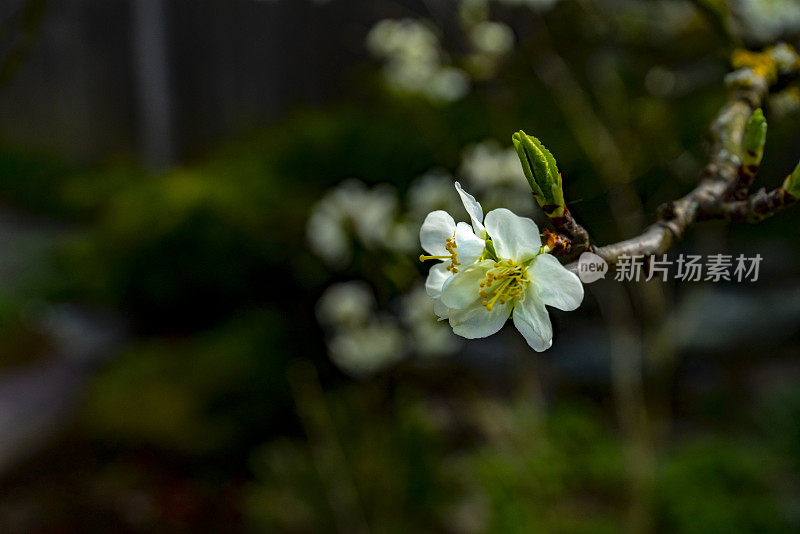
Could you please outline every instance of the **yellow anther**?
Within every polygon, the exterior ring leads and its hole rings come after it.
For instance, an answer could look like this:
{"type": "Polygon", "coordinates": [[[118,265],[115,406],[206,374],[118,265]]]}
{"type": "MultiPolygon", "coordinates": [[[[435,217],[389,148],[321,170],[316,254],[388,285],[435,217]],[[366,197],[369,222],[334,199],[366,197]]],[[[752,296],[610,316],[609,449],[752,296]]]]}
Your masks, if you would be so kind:
{"type": "Polygon", "coordinates": [[[529,282],[526,270],[511,259],[494,263],[494,269],[488,271],[485,278],[480,284],[479,296],[483,299],[481,303],[488,311],[492,311],[496,303],[505,304],[523,298],[525,288],[529,282]],[[491,298],[488,297],[491,292],[491,298]]]}
{"type": "Polygon", "coordinates": [[[446,270],[454,274],[458,272],[457,266],[461,265],[461,263],[457,261],[457,245],[455,241],[455,236],[445,239],[445,244],[444,246],[449,255],[420,255],[419,259],[422,262],[435,259],[438,260],[450,260],[450,265],[446,267],[446,270]]]}

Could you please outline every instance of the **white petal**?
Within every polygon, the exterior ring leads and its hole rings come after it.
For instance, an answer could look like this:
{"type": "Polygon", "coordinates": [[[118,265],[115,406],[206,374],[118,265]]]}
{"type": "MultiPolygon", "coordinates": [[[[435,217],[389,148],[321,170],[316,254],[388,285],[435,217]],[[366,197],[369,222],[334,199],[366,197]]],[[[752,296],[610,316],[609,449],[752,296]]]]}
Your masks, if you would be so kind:
{"type": "Polygon", "coordinates": [[[431,267],[425,285],[427,295],[432,298],[438,298],[441,296],[442,288],[445,283],[452,275],[451,271],[447,271],[448,262],[441,262],[431,267]]]}
{"type": "Polygon", "coordinates": [[[462,269],[476,262],[483,252],[485,247],[485,241],[477,236],[469,225],[460,221],[456,228],[455,236],[457,256],[457,260],[461,265],[458,269],[462,269]]]}
{"type": "Polygon", "coordinates": [[[513,321],[515,326],[523,336],[530,347],[536,351],[541,352],[548,349],[552,344],[552,327],[549,316],[544,304],[538,297],[534,288],[529,286],[524,300],[515,304],[513,315],[513,321]]]}
{"type": "Polygon", "coordinates": [[[434,312],[438,317],[440,321],[448,319],[450,310],[439,298],[434,301],[434,312]]]}
{"type": "Polygon", "coordinates": [[[476,303],[480,304],[480,283],[486,276],[487,271],[492,268],[494,264],[494,260],[486,260],[465,268],[447,280],[444,285],[442,291],[442,300],[445,305],[452,309],[462,309],[467,308],[476,303]]]}
{"type": "Polygon", "coordinates": [[[579,307],[584,297],[584,288],[578,276],[559,263],[555,257],[549,254],[542,254],[537,257],[528,269],[528,274],[539,297],[545,304],[566,311],[571,311],[579,307]]]}
{"type": "Polygon", "coordinates": [[[420,230],[420,242],[422,247],[428,254],[437,256],[442,255],[450,255],[445,248],[445,239],[453,237],[456,229],[456,224],[452,217],[446,212],[442,210],[438,210],[428,214],[423,223],[420,230]]]}
{"type": "Polygon", "coordinates": [[[483,211],[481,206],[474,197],[465,191],[461,186],[459,182],[455,182],[455,187],[460,197],[465,208],[471,219],[472,225],[475,232],[479,237],[483,236],[484,231],[483,218],[483,211]]]}
{"type": "Polygon", "coordinates": [[[491,312],[478,303],[466,309],[460,310],[451,309],[450,312],[449,320],[455,334],[470,339],[487,337],[495,333],[501,329],[507,320],[511,312],[512,306],[510,301],[503,305],[498,304],[494,306],[491,312]]]}
{"type": "Polygon", "coordinates": [[[486,217],[486,229],[493,242],[495,250],[502,259],[513,259],[517,261],[523,261],[533,258],[538,254],[541,244],[538,227],[531,219],[518,216],[503,207],[489,212],[486,217]]]}

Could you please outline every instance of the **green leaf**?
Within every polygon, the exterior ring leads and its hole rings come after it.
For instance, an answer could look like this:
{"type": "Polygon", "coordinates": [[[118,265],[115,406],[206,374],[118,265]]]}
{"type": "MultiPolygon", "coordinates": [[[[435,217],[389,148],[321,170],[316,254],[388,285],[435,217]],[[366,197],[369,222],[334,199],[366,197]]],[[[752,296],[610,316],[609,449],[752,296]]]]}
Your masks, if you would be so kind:
{"type": "Polygon", "coordinates": [[[763,155],[767,132],[767,122],[761,109],[757,108],[752,114],[747,122],[744,139],[744,164],[759,166],[763,155]]]}
{"type": "Polygon", "coordinates": [[[554,216],[562,215],[564,203],[562,183],[555,159],[550,151],[536,137],[527,135],[522,130],[513,134],[512,139],[514,146],[522,165],[523,171],[528,181],[535,198],[541,207],[547,207],[546,214],[554,216]]]}
{"type": "Polygon", "coordinates": [[[788,193],[794,197],[800,198],[800,164],[799,162],[792,174],[787,177],[783,185],[783,189],[788,193]]]}

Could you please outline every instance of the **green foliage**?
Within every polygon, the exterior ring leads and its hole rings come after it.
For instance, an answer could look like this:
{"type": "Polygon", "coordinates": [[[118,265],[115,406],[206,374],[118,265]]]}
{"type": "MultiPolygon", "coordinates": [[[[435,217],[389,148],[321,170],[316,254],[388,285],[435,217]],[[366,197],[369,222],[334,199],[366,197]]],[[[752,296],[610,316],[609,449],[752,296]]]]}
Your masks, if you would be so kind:
{"type": "Polygon", "coordinates": [[[88,293],[107,305],[122,303],[135,314],[145,316],[148,325],[166,321],[165,325],[182,326],[196,320],[204,312],[209,320],[219,319],[248,297],[254,289],[264,285],[262,269],[273,254],[277,224],[258,201],[266,196],[256,184],[236,183],[193,171],[178,170],[124,188],[112,197],[99,226],[87,234],[76,236],[61,255],[64,271],[70,276],[60,280],[64,297],[71,297],[70,292],[88,293]]]}
{"type": "Polygon", "coordinates": [[[782,533],[792,530],[790,520],[781,514],[779,503],[779,488],[774,485],[782,474],[781,465],[770,461],[776,458],[767,455],[761,446],[753,443],[740,443],[735,440],[706,439],[687,443],[677,448],[665,462],[659,471],[657,500],[665,531],[689,534],[722,534],[732,532],[782,533]]]}
{"type": "Polygon", "coordinates": [[[258,437],[262,433],[280,427],[287,397],[285,378],[281,370],[289,356],[278,349],[283,325],[280,314],[269,311],[257,311],[238,318],[211,331],[185,340],[153,339],[136,344],[113,362],[94,382],[85,406],[83,422],[87,434],[101,441],[119,446],[143,446],[193,457],[219,453],[258,437]]]}
{"type": "Polygon", "coordinates": [[[332,431],[323,434],[308,432],[311,437],[309,444],[279,439],[258,449],[251,459],[256,480],[245,498],[247,515],[255,531],[305,532],[329,530],[336,517],[363,516],[376,533],[391,533],[435,531],[440,518],[436,515],[450,500],[447,487],[440,485],[443,429],[425,404],[409,396],[388,405],[380,388],[361,387],[327,394],[318,404],[300,406],[331,419],[332,431]],[[319,463],[333,460],[318,451],[333,449],[342,452],[345,464],[336,466],[337,478],[326,478],[332,467],[319,463]],[[355,504],[344,502],[335,495],[352,487],[358,496],[355,504]]]}
{"type": "MultiPolygon", "coordinates": [[[[325,479],[313,451],[321,447],[341,447],[347,461],[343,471],[358,495],[359,510],[375,532],[436,532],[441,531],[504,533],[614,533],[623,529],[628,502],[625,448],[605,423],[605,416],[586,406],[561,406],[544,415],[525,403],[490,402],[468,403],[445,419],[433,418],[427,401],[405,394],[390,402],[376,398],[376,389],[363,387],[326,394],[324,404],[312,408],[333,414],[335,433],[316,437],[308,444],[282,438],[262,447],[252,458],[256,480],[247,490],[247,519],[256,529],[295,532],[322,530],[336,517],[328,492],[333,481],[325,479]],[[452,429],[457,421],[470,422],[468,428],[452,429]],[[463,444],[464,432],[474,437],[463,444]]],[[[785,532],[791,529],[790,519],[782,514],[780,504],[788,495],[781,482],[790,469],[785,458],[757,441],[746,442],[721,436],[685,439],[661,454],[655,480],[655,524],[665,531],[679,534],[741,532],[785,532]]]]}
{"type": "Polygon", "coordinates": [[[257,482],[248,490],[248,517],[257,530],[292,532],[323,530],[336,514],[325,494],[332,481],[321,480],[312,449],[324,446],[341,446],[347,459],[346,473],[355,486],[362,512],[372,530],[383,533],[455,531],[464,532],[617,532],[620,527],[624,470],[619,447],[607,430],[585,409],[559,409],[543,421],[525,405],[496,404],[465,406],[478,426],[471,430],[483,436],[477,446],[462,447],[448,435],[448,421],[432,417],[428,402],[405,395],[380,412],[376,411],[374,395],[360,391],[353,390],[326,395],[328,405],[316,408],[332,410],[338,433],[310,443],[311,451],[303,444],[280,440],[264,447],[253,458],[257,482]]]}

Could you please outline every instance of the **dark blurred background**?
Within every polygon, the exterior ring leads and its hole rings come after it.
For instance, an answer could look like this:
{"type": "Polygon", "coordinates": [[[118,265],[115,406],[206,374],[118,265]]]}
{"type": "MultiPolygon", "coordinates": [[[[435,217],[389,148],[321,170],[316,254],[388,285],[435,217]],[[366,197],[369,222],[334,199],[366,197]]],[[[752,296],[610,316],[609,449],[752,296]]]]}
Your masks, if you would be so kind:
{"type": "MultiPolygon", "coordinates": [[[[708,126],[727,97],[723,82],[732,49],[799,41],[800,5],[793,0],[236,0],[0,0],[0,532],[419,532],[670,533],[792,532],[800,529],[800,214],[792,208],[758,225],[703,223],[669,254],[762,254],[759,278],[752,282],[596,282],[576,313],[551,312],[556,333],[552,350],[533,353],[511,326],[487,340],[463,341],[437,320],[421,283],[428,267],[419,264],[418,227],[427,212],[443,208],[466,220],[452,184],[458,178],[488,209],[503,206],[542,222],[509,140],[519,128],[539,137],[558,159],[570,208],[601,245],[637,234],[654,216],[656,206],[691,190],[706,159],[708,126]]],[[[777,90],[764,106],[771,129],[757,186],[776,187],[800,159],[800,87],[796,81],[777,90]]]]}

